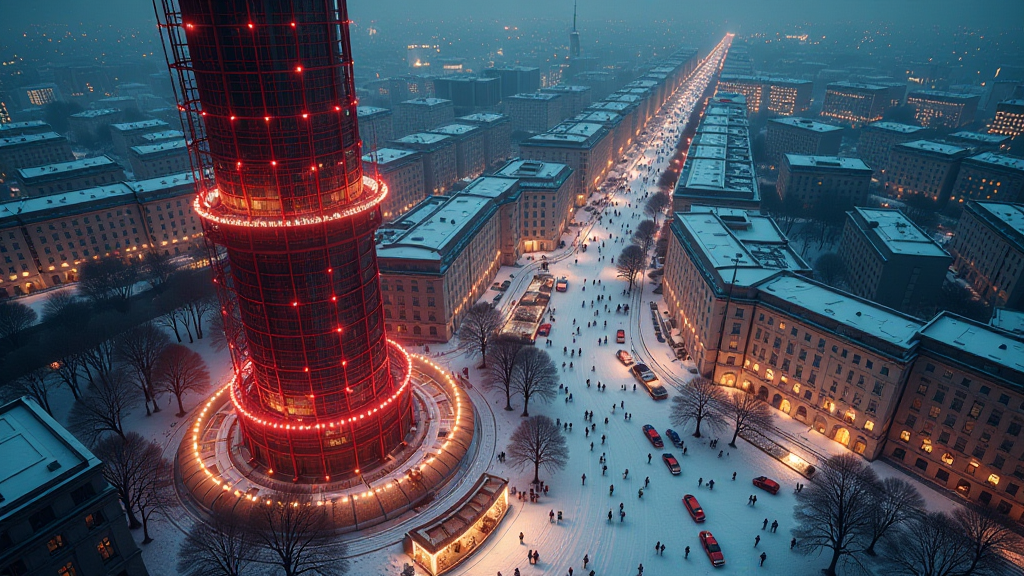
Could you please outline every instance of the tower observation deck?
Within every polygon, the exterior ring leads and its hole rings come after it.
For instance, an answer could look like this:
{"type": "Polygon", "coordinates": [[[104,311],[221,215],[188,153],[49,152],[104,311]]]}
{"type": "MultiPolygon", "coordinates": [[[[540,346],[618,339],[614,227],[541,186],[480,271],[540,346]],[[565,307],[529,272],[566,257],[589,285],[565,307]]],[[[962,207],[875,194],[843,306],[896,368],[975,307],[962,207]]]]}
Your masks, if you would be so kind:
{"type": "Polygon", "coordinates": [[[373,234],[381,222],[380,202],[388,192],[383,183],[362,173],[346,0],[155,0],[197,183],[196,209],[203,219],[235,374],[231,393],[244,444],[253,464],[268,474],[297,481],[323,482],[369,470],[404,442],[412,424],[409,357],[386,337],[373,234]]]}

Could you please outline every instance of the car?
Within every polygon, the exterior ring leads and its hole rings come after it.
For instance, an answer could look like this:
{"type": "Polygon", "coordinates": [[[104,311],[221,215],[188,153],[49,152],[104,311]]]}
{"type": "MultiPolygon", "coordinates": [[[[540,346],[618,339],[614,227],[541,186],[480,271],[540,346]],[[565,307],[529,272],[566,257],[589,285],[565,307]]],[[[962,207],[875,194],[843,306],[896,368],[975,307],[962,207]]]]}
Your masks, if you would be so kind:
{"type": "Polygon", "coordinates": [[[507,290],[510,286],[511,285],[511,281],[510,280],[506,280],[501,283],[500,288],[503,291],[507,290]]]}
{"type": "Polygon", "coordinates": [[[492,284],[491,289],[494,290],[499,291],[501,290],[501,286],[500,283],[496,282],[492,284]]]}
{"type": "Polygon", "coordinates": [[[568,282],[566,277],[560,277],[557,281],[555,287],[556,291],[561,292],[566,292],[568,287],[568,282]]]}
{"type": "Polygon", "coordinates": [[[677,432],[671,429],[666,429],[665,434],[669,439],[673,445],[677,447],[681,447],[682,445],[681,439],[677,432]]]}
{"type": "Polygon", "coordinates": [[[777,494],[780,488],[779,484],[773,480],[764,476],[760,476],[753,479],[753,485],[766,491],[772,494],[777,494]]]}
{"type": "Polygon", "coordinates": [[[616,331],[616,343],[625,343],[625,334],[624,330],[620,329],[616,331]]]}
{"type": "Polygon", "coordinates": [[[651,425],[648,424],[643,426],[643,431],[645,435],[655,448],[663,448],[664,446],[663,442],[661,437],[655,428],[651,425]]]}
{"type": "Polygon", "coordinates": [[[705,520],[705,513],[697,500],[693,495],[685,494],[682,500],[684,505],[694,521],[697,523],[703,523],[705,520]]]}
{"type": "Polygon", "coordinates": [[[662,386],[656,383],[656,381],[650,382],[644,382],[644,386],[650,396],[655,400],[663,400],[668,398],[667,390],[662,386]]]}
{"type": "Polygon", "coordinates": [[[658,378],[645,364],[638,363],[632,366],[630,370],[637,381],[645,386],[649,383],[657,382],[658,378]]]}
{"type": "Polygon", "coordinates": [[[672,453],[662,453],[662,459],[664,463],[665,463],[669,470],[672,475],[679,475],[681,472],[681,468],[677,460],[672,453]]]}
{"type": "Polygon", "coordinates": [[[699,534],[699,540],[713,566],[720,567],[725,565],[724,556],[715,538],[710,531],[701,531],[699,534]]]}
{"type": "Polygon", "coordinates": [[[627,351],[623,350],[619,350],[615,353],[617,358],[624,366],[631,366],[634,362],[633,358],[627,351]]]}
{"type": "Polygon", "coordinates": [[[539,326],[537,334],[540,336],[549,336],[551,331],[552,325],[548,323],[546,323],[539,326]]]}
{"type": "Polygon", "coordinates": [[[502,299],[503,295],[504,294],[500,293],[493,298],[492,302],[497,303],[502,299]]]}

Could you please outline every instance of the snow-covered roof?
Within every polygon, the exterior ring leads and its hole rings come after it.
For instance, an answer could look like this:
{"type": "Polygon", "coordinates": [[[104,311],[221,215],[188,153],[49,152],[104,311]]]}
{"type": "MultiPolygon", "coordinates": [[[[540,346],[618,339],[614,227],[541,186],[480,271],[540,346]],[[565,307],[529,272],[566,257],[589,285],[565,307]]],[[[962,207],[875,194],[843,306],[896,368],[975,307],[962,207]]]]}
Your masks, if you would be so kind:
{"type": "Polygon", "coordinates": [[[153,144],[134,146],[130,148],[131,152],[139,156],[161,155],[167,153],[186,150],[187,145],[184,139],[178,140],[171,140],[153,144]]]}
{"type": "Polygon", "coordinates": [[[418,154],[418,152],[411,150],[392,148],[382,148],[363,155],[362,160],[366,162],[371,162],[383,166],[396,161],[418,154]]]}
{"type": "Polygon", "coordinates": [[[449,135],[421,132],[408,135],[397,139],[395,142],[411,144],[434,144],[449,139],[449,135]]]}
{"type": "Polygon", "coordinates": [[[789,117],[777,118],[770,120],[773,123],[792,127],[817,133],[826,133],[840,131],[844,129],[842,127],[815,121],[805,118],[789,117]]]}
{"type": "Polygon", "coordinates": [[[973,141],[983,143],[998,145],[1011,139],[1006,135],[982,133],[967,131],[960,131],[950,134],[948,137],[966,141],[973,141]]]}
{"type": "Polygon", "coordinates": [[[784,85],[788,84],[805,85],[811,85],[813,81],[776,76],[764,75],[723,74],[720,77],[720,83],[747,83],[784,85]]]}
{"type": "Polygon", "coordinates": [[[67,140],[64,136],[55,132],[42,132],[44,133],[22,135],[0,138],[0,148],[13,148],[15,147],[61,140],[67,140]]]}
{"type": "Polygon", "coordinates": [[[861,229],[864,233],[873,237],[888,248],[894,254],[905,255],[949,257],[947,253],[925,232],[908,219],[903,213],[896,209],[874,209],[855,207],[854,211],[866,222],[866,229],[861,229]]]}
{"type": "Polygon", "coordinates": [[[904,134],[910,134],[925,130],[924,127],[909,125],[895,122],[883,121],[879,121],[867,125],[865,128],[869,128],[882,130],[904,134]]]}
{"type": "Polygon", "coordinates": [[[1004,331],[1010,332],[1020,337],[1024,337],[1024,311],[1013,310],[1006,308],[996,308],[989,324],[1004,331]]]}
{"type": "Polygon", "coordinates": [[[525,100],[550,101],[560,98],[560,94],[539,92],[535,93],[518,93],[507,98],[510,100],[525,100]]]}
{"type": "Polygon", "coordinates": [[[911,341],[924,324],[921,322],[890,309],[846,293],[835,290],[802,277],[790,274],[784,274],[760,284],[758,289],[822,316],[832,318],[841,323],[895,344],[910,347],[911,341]]]}
{"type": "MultiPolygon", "coordinates": [[[[434,206],[428,217],[419,220],[411,227],[399,236],[383,240],[377,247],[378,260],[392,259],[441,261],[446,255],[451,247],[464,233],[482,225],[486,219],[482,215],[494,205],[490,198],[470,195],[455,195],[444,199],[442,204],[434,206]]],[[[388,269],[388,265],[382,261],[381,268],[388,269]]],[[[399,218],[394,224],[401,225],[403,219],[399,218]]]]}
{"type": "Polygon", "coordinates": [[[20,398],[0,407],[0,459],[3,463],[0,473],[0,524],[16,511],[32,501],[45,496],[47,491],[70,481],[89,469],[100,466],[101,462],[72,435],[37,405],[26,398],[20,398]]]}
{"type": "Polygon", "coordinates": [[[984,363],[995,363],[1018,372],[1024,372],[1024,342],[1006,333],[946,312],[941,312],[920,331],[922,336],[948,346],[957,348],[980,359],[984,363]]]}
{"type": "Polygon", "coordinates": [[[622,116],[614,112],[604,111],[588,111],[574,117],[574,121],[584,122],[606,124],[616,124],[622,121],[622,116]]]}
{"type": "Polygon", "coordinates": [[[605,136],[607,132],[601,124],[581,122],[564,122],[557,125],[546,132],[533,136],[524,142],[528,143],[549,144],[566,144],[576,146],[591,146],[605,136]]]}
{"type": "Polygon", "coordinates": [[[116,162],[108,156],[103,155],[97,157],[85,158],[72,161],[18,169],[19,177],[24,183],[38,178],[54,176],[58,176],[62,177],[75,172],[89,170],[95,168],[117,166],[116,162]]]}
{"type": "Polygon", "coordinates": [[[827,85],[827,90],[831,90],[833,87],[843,89],[850,89],[862,91],[872,91],[872,92],[888,90],[888,87],[874,84],[869,84],[844,81],[837,81],[827,85]]]}
{"type": "Polygon", "coordinates": [[[873,171],[860,159],[834,156],[825,156],[785,154],[786,159],[791,167],[798,167],[826,169],[858,170],[870,173],[873,171]]]}
{"type": "Polygon", "coordinates": [[[475,179],[458,194],[469,194],[493,198],[497,198],[517,185],[518,180],[514,178],[501,177],[495,176],[483,176],[475,179]]]}
{"type": "Polygon", "coordinates": [[[991,166],[1009,169],[1015,172],[1024,173],[1024,159],[1017,158],[1005,155],[989,152],[985,152],[966,159],[972,162],[979,163],[991,166]]]}
{"type": "Polygon", "coordinates": [[[565,92],[580,93],[590,91],[592,87],[580,85],[573,85],[557,84],[559,85],[550,86],[542,89],[542,91],[549,92],[565,92]]]}
{"type": "Polygon", "coordinates": [[[492,113],[482,112],[484,113],[476,113],[456,118],[459,120],[472,122],[491,123],[508,118],[504,114],[492,113]]]}
{"type": "Polygon", "coordinates": [[[1002,233],[1017,245],[1019,249],[1024,249],[1024,204],[1016,204],[997,202],[975,201],[968,204],[967,210],[978,212],[991,224],[998,227],[1002,233]]]}
{"type": "Polygon", "coordinates": [[[118,114],[122,111],[116,109],[97,109],[93,110],[87,110],[70,115],[71,118],[86,119],[98,118],[109,115],[118,114]]]}
{"type": "Polygon", "coordinates": [[[947,101],[951,100],[956,101],[964,101],[980,97],[976,94],[958,93],[936,90],[914,90],[907,95],[908,99],[916,97],[924,99],[934,99],[947,101]]]}
{"type": "Polygon", "coordinates": [[[357,117],[362,118],[392,112],[388,109],[379,107],[367,106],[357,106],[357,117]]]}
{"type": "Polygon", "coordinates": [[[179,130],[163,130],[165,131],[154,132],[141,135],[142,139],[148,142],[157,142],[165,140],[178,139],[184,140],[184,133],[179,130]]]}
{"type": "Polygon", "coordinates": [[[925,140],[919,140],[900,144],[896,146],[938,154],[950,157],[968,152],[967,149],[955,145],[925,140]]]}
{"type": "Polygon", "coordinates": [[[170,127],[168,123],[162,120],[153,119],[135,122],[111,124],[111,129],[121,132],[130,132],[140,130],[146,130],[156,128],[170,127]]]}
{"type": "Polygon", "coordinates": [[[602,111],[611,111],[621,113],[631,108],[632,104],[631,103],[616,101],[610,101],[606,100],[593,103],[587,107],[587,110],[602,111]]]}
{"type": "Polygon", "coordinates": [[[194,182],[193,174],[190,172],[182,172],[184,173],[172,174],[144,180],[126,182],[125,184],[135,191],[143,194],[170,190],[182,186],[192,186],[194,182]]]}
{"type": "Polygon", "coordinates": [[[545,179],[554,179],[568,167],[564,164],[534,160],[514,159],[495,172],[495,176],[502,176],[512,178],[545,179]]]}
{"type": "Polygon", "coordinates": [[[429,130],[430,133],[443,134],[451,136],[460,136],[468,134],[472,132],[483,130],[478,126],[466,124],[453,123],[433,128],[429,130]]]}
{"type": "Polygon", "coordinates": [[[9,123],[0,124],[0,135],[7,133],[14,133],[23,130],[30,130],[35,128],[48,127],[46,122],[39,120],[34,120],[30,121],[9,123]]]}
{"type": "Polygon", "coordinates": [[[417,98],[401,102],[401,104],[410,105],[434,107],[435,106],[451,105],[453,101],[439,98],[425,98],[417,98]]]}

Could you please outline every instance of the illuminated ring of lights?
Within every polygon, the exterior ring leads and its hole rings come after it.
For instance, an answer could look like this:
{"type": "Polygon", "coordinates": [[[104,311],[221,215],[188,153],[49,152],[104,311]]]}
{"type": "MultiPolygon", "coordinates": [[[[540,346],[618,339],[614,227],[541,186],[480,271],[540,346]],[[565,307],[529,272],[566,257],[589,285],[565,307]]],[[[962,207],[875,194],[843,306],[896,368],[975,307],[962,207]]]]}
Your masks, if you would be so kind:
{"type": "Polygon", "coordinates": [[[284,220],[256,217],[249,217],[222,215],[215,214],[212,210],[212,203],[219,195],[219,191],[215,189],[204,193],[200,191],[193,203],[193,208],[200,217],[220,225],[259,228],[288,228],[317,225],[347,218],[366,211],[382,202],[388,193],[388,187],[383,181],[379,181],[367,175],[363,175],[363,185],[373,190],[373,195],[354,204],[341,211],[326,215],[318,215],[284,220]]]}
{"type": "MultiPolygon", "coordinates": [[[[230,382],[219,390],[210,398],[197,417],[192,429],[192,449],[194,461],[211,481],[222,488],[225,493],[232,494],[237,498],[244,498],[252,502],[263,502],[264,499],[242,492],[238,489],[232,490],[230,486],[207,467],[200,453],[199,446],[200,439],[204,429],[204,421],[213,406],[221,395],[226,391],[232,390],[238,379],[237,374],[232,377],[230,382]]],[[[419,360],[428,364],[438,372],[444,379],[454,397],[455,403],[455,424],[440,450],[447,450],[455,433],[459,430],[462,423],[462,398],[458,388],[454,381],[443,368],[427,358],[417,355],[419,360]]],[[[353,494],[352,499],[357,500],[361,497],[368,497],[397,485],[408,479],[408,477],[400,477],[388,481],[377,487],[359,494],[353,494]]],[[[410,376],[411,374],[411,356],[403,348],[402,352],[409,360],[410,376]]],[[[423,461],[427,464],[433,462],[437,456],[431,456],[423,461]]],[[[318,499],[317,506],[323,506],[326,502],[318,499]]],[[[348,501],[348,496],[344,496],[340,499],[343,503],[348,501]]],[[[266,499],[264,504],[271,505],[271,499],[266,499]]],[[[299,502],[292,502],[292,506],[297,506],[299,502]]],[[[285,502],[277,501],[278,504],[288,504],[285,502]]]]}
{"type": "MultiPolygon", "coordinates": [[[[248,422],[270,428],[289,431],[300,431],[319,430],[340,427],[371,416],[392,403],[405,391],[411,379],[412,371],[412,360],[409,354],[399,345],[395,341],[388,340],[391,349],[400,351],[405,361],[405,373],[400,387],[388,398],[379,404],[379,406],[353,416],[329,422],[318,422],[314,424],[285,424],[261,417],[245,408],[237,390],[238,386],[230,385],[231,400],[238,414],[248,422]]],[[[236,377],[232,379],[232,384],[240,384],[240,379],[236,377]]]]}

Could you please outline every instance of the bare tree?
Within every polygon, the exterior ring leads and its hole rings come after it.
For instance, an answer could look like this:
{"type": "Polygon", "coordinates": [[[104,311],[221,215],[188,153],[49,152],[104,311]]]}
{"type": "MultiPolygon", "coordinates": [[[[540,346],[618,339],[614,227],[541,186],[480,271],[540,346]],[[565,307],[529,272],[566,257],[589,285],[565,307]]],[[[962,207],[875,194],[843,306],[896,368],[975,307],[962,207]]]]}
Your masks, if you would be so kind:
{"type": "Polygon", "coordinates": [[[832,253],[825,253],[818,257],[814,264],[815,273],[820,281],[831,286],[836,287],[845,281],[846,271],[846,266],[842,259],[838,254],[832,253]]]}
{"type": "Polygon", "coordinates": [[[558,381],[557,370],[547,351],[533,347],[524,347],[519,351],[513,382],[513,390],[524,397],[524,409],[521,417],[528,417],[528,406],[531,398],[535,397],[548,403],[556,397],[556,385],[558,381]]]}
{"type": "Polygon", "coordinates": [[[919,515],[913,518],[904,526],[895,527],[896,536],[882,540],[882,546],[886,573],[895,576],[958,576],[966,573],[962,570],[968,565],[970,544],[955,521],[947,514],[937,512],[919,515]]]}
{"type": "Polygon", "coordinates": [[[900,478],[890,477],[881,481],[880,486],[881,493],[874,511],[871,524],[871,540],[864,552],[875,556],[875,547],[879,540],[885,536],[892,529],[908,522],[911,518],[919,516],[924,507],[924,501],[917,489],[909,482],[900,478]]]}
{"type": "Polygon", "coordinates": [[[726,397],[722,389],[710,380],[702,377],[696,377],[688,383],[683,394],[674,397],[671,410],[670,419],[676,426],[685,426],[691,422],[695,423],[694,437],[700,438],[702,424],[712,431],[722,427],[726,421],[722,409],[726,397]]]}
{"type": "Polygon", "coordinates": [[[962,507],[953,512],[953,516],[969,544],[969,560],[963,574],[978,576],[998,576],[1006,573],[1002,554],[1012,549],[1019,553],[1023,549],[1016,535],[991,510],[962,507]]]}
{"type": "Polygon", "coordinates": [[[53,323],[65,328],[80,329],[88,322],[90,311],[88,305],[71,290],[63,289],[53,293],[46,298],[42,308],[44,322],[53,323]]]}
{"type": "Polygon", "coordinates": [[[511,398],[515,392],[514,384],[518,355],[525,345],[517,338],[498,335],[490,344],[488,351],[489,364],[485,371],[485,386],[490,389],[499,390],[505,394],[506,400],[505,411],[512,411],[511,398]]]}
{"type": "Polygon", "coordinates": [[[632,238],[633,243],[640,247],[645,255],[647,255],[654,243],[658,228],[653,220],[648,219],[640,222],[637,226],[632,238]]]}
{"type": "Polygon", "coordinates": [[[617,277],[625,279],[629,282],[630,291],[634,287],[637,274],[644,270],[646,263],[646,256],[643,250],[639,246],[633,245],[629,245],[623,249],[618,258],[616,265],[618,272],[617,277]]]}
{"type": "Polygon", "coordinates": [[[1,390],[4,398],[8,400],[23,396],[27,396],[31,398],[52,416],[52,411],[49,396],[56,383],[50,368],[46,367],[34,370],[16,379],[1,390]]]}
{"type": "MultiPolygon", "coordinates": [[[[188,324],[188,316],[184,308],[179,307],[168,310],[159,316],[156,320],[158,324],[171,329],[175,336],[178,343],[182,343],[182,337],[180,331],[181,328],[187,328],[188,324]]],[[[191,330],[188,330],[189,342],[195,342],[192,337],[191,330]]]]}
{"type": "Polygon", "coordinates": [[[74,434],[86,444],[91,445],[109,432],[124,438],[123,420],[137,404],[137,398],[133,391],[133,384],[123,370],[114,370],[101,379],[96,379],[71,409],[68,417],[69,427],[74,434]]]}
{"type": "Polygon", "coordinates": [[[143,262],[144,272],[151,286],[157,289],[164,284],[171,278],[175,271],[175,267],[170,261],[170,256],[154,249],[144,255],[143,262]]]}
{"type": "Polygon", "coordinates": [[[126,306],[134,291],[134,287],[139,278],[139,268],[134,260],[115,257],[107,257],[84,264],[80,274],[79,291],[96,304],[104,304],[111,301],[120,306],[126,306]]]}
{"type": "Polygon", "coordinates": [[[158,359],[154,369],[155,387],[157,391],[169,392],[175,396],[179,410],[176,416],[180,417],[185,415],[182,400],[183,395],[188,392],[193,392],[201,394],[209,388],[210,382],[210,375],[206,365],[201,356],[197,353],[180,344],[170,344],[162,352],[158,359]]]}
{"type": "Polygon", "coordinates": [[[21,345],[21,336],[36,322],[38,315],[34,310],[19,302],[13,301],[0,302],[0,339],[5,338],[9,339],[12,345],[16,348],[21,345]]]}
{"type": "Polygon", "coordinates": [[[486,368],[487,352],[488,345],[495,336],[502,325],[502,318],[499,312],[486,303],[478,303],[471,307],[463,320],[459,329],[459,347],[471,356],[479,355],[482,360],[481,368],[486,368]]]}
{"type": "Polygon", "coordinates": [[[772,410],[766,402],[756,395],[741,391],[730,397],[725,409],[734,423],[734,435],[728,445],[736,449],[736,440],[739,435],[752,431],[762,431],[771,427],[773,418],[772,410]]]}
{"type": "Polygon", "coordinates": [[[103,476],[116,490],[128,517],[130,528],[144,527],[144,543],[150,542],[147,525],[151,514],[166,503],[165,493],[172,475],[169,462],[162,457],[162,450],[158,444],[147,440],[141,435],[135,432],[129,432],[124,436],[108,436],[97,443],[93,451],[104,463],[103,476]]]}
{"type": "Polygon", "coordinates": [[[328,516],[328,507],[320,506],[308,499],[289,494],[269,495],[268,503],[254,506],[252,515],[254,539],[259,547],[259,562],[279,567],[286,576],[314,575],[319,576],[331,576],[344,574],[347,566],[344,560],[345,546],[334,535],[328,516]]]}
{"type": "Polygon", "coordinates": [[[246,576],[254,571],[250,568],[255,562],[257,549],[251,538],[246,525],[228,515],[216,514],[209,522],[195,521],[179,548],[177,568],[179,574],[186,576],[246,576]]]}
{"type": "Polygon", "coordinates": [[[870,541],[872,524],[879,495],[879,480],[873,470],[865,465],[861,458],[853,454],[841,454],[830,458],[823,463],[813,481],[806,489],[797,493],[798,502],[794,514],[799,525],[792,531],[798,540],[797,550],[802,553],[828,551],[831,557],[829,565],[823,572],[827,576],[836,576],[840,561],[859,565],[857,555],[865,550],[870,541]]]}
{"type": "Polygon", "coordinates": [[[508,448],[508,456],[514,466],[519,467],[531,464],[534,470],[534,483],[539,482],[539,471],[542,466],[550,472],[564,468],[569,456],[568,446],[560,428],[548,416],[538,415],[521,422],[511,436],[508,448]]]}
{"type": "Polygon", "coordinates": [[[644,213],[654,219],[656,225],[658,217],[672,204],[671,196],[663,191],[659,191],[648,198],[644,208],[644,213]]]}
{"type": "Polygon", "coordinates": [[[147,416],[151,414],[149,406],[149,400],[153,403],[152,412],[160,412],[156,397],[154,369],[159,358],[169,344],[169,338],[161,329],[151,322],[147,322],[126,330],[117,339],[115,350],[115,358],[123,362],[132,369],[137,385],[144,394],[147,416]]]}

